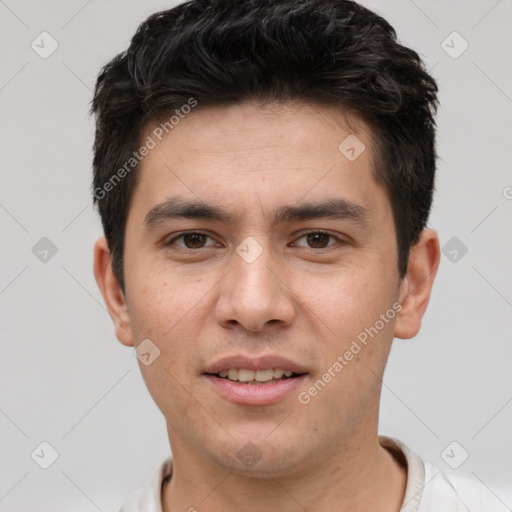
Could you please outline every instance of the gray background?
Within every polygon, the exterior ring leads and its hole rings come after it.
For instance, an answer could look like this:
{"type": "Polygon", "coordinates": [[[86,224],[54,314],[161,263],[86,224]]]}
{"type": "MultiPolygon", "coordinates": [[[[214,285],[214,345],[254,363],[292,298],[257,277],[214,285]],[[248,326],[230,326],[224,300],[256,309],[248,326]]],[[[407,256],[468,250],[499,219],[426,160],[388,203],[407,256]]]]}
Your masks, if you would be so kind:
{"type": "MultiPolygon", "coordinates": [[[[84,510],[115,511],[130,492],[141,485],[154,466],[170,453],[164,421],[145,388],[131,350],[118,343],[92,272],[93,243],[101,234],[99,219],[92,208],[90,188],[93,124],[87,113],[95,79],[101,66],[126,47],[138,24],[153,12],[175,5],[169,1],[44,1],[0,0],[1,63],[0,70],[1,147],[0,230],[0,312],[1,332],[0,391],[0,511],[84,510]],[[55,463],[44,471],[30,456],[43,440],[59,453],[55,463]],[[46,30],[60,46],[44,60],[30,46],[46,30]],[[58,250],[43,263],[31,250],[42,237],[48,237],[58,250]]],[[[499,510],[511,510],[512,493],[506,489],[512,480],[512,404],[510,331],[512,322],[511,253],[512,186],[510,141],[512,133],[512,0],[402,0],[374,1],[362,2],[387,18],[398,32],[400,40],[418,51],[440,84],[441,108],[438,117],[439,174],[431,225],[438,231],[443,246],[456,237],[446,249],[421,333],[413,340],[395,340],[384,382],[380,432],[400,438],[419,454],[446,471],[468,451],[470,457],[455,471],[484,481],[499,510]],[[470,46],[456,58],[464,43],[454,32],[458,32],[470,46]]]]}

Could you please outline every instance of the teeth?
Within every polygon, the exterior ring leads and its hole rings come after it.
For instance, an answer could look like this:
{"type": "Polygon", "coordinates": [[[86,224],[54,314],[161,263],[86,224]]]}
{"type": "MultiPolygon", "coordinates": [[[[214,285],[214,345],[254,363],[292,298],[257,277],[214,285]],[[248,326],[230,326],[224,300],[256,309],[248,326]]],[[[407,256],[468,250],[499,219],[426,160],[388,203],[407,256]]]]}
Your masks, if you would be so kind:
{"type": "Polygon", "coordinates": [[[255,372],[251,370],[245,369],[239,369],[238,372],[238,380],[241,382],[247,382],[255,380],[255,372]]]}
{"type": "Polygon", "coordinates": [[[275,369],[273,370],[274,376],[274,378],[281,378],[283,376],[284,372],[284,370],[279,369],[275,369]]]}
{"type": "Polygon", "coordinates": [[[254,372],[254,378],[256,381],[263,382],[271,380],[274,378],[274,372],[271,368],[267,370],[258,370],[254,372]]]}
{"type": "Polygon", "coordinates": [[[228,378],[229,380],[243,382],[267,382],[273,379],[279,379],[283,377],[290,377],[294,374],[292,371],[280,369],[279,368],[273,369],[258,370],[256,371],[248,369],[235,369],[231,368],[228,370],[222,370],[218,375],[222,378],[228,378]]]}

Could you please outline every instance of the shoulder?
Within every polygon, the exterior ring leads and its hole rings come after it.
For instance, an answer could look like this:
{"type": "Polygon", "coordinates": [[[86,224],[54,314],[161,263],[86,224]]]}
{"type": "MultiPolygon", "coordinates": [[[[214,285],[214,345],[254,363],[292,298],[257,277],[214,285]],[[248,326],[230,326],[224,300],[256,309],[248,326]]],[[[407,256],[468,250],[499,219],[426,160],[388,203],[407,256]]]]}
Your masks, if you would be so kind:
{"type": "Polygon", "coordinates": [[[398,439],[385,436],[379,436],[379,443],[391,452],[397,462],[407,469],[407,482],[404,499],[401,507],[400,512],[510,512],[510,508],[506,504],[511,498],[511,491],[492,489],[478,479],[460,475],[452,471],[442,471],[436,466],[428,461],[424,460],[398,439]]]}
{"type": "Polygon", "coordinates": [[[145,482],[142,488],[131,494],[124,502],[119,512],[162,512],[161,497],[162,482],[172,474],[172,457],[168,457],[156,466],[145,482]]]}
{"type": "Polygon", "coordinates": [[[510,510],[500,498],[496,492],[478,479],[460,475],[449,471],[442,472],[439,468],[427,461],[424,461],[425,471],[425,484],[418,512],[430,512],[434,510],[438,512],[506,512],[510,510]]]}

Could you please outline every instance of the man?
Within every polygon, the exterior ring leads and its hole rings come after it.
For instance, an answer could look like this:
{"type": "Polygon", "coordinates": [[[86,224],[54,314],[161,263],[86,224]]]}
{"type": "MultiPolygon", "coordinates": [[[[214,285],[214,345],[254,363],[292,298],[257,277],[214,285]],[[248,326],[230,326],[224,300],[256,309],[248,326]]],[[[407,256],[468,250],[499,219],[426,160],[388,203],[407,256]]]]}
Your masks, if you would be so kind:
{"type": "Polygon", "coordinates": [[[443,474],[397,440],[378,435],[378,413],[383,374],[393,339],[415,337],[428,303],[440,258],[438,236],[426,226],[432,200],[436,162],[434,117],[437,106],[437,86],[414,51],[398,44],[393,28],[382,18],[353,2],[341,0],[195,0],[149,17],[138,29],[129,48],[104,67],[98,79],[92,109],[96,117],[93,192],[106,235],[95,243],[94,275],[113,319],[118,341],[135,348],[147,387],[166,420],[172,456],[157,467],[143,488],[128,499],[121,511],[335,511],[428,512],[484,510],[477,484],[443,474]]]}

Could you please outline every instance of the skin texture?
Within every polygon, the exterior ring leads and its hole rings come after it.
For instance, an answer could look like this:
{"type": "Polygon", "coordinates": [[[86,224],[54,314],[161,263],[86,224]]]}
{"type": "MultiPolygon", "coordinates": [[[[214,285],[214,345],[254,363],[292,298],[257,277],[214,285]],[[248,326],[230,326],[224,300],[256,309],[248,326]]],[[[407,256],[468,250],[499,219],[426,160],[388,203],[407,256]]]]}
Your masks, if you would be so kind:
{"type": "MultiPolygon", "coordinates": [[[[405,491],[406,473],[378,443],[377,432],[381,381],[393,337],[411,338],[419,331],[439,263],[439,242],[435,231],[425,229],[417,246],[412,246],[407,275],[402,281],[398,277],[396,237],[389,198],[372,174],[372,141],[370,128],[359,118],[340,109],[295,102],[264,107],[249,102],[227,107],[198,107],[143,159],[140,180],[134,192],[127,221],[125,247],[126,298],[112,273],[110,255],[105,238],[96,241],[94,259],[94,274],[115,325],[116,337],[126,346],[136,346],[148,337],[162,351],[150,366],[139,365],[148,389],[165,417],[174,461],[172,479],[163,487],[163,511],[196,509],[200,512],[243,509],[249,512],[276,510],[398,511],[405,491]],[[279,354],[303,365],[309,374],[299,389],[273,405],[260,406],[237,405],[221,398],[203,375],[205,365],[229,354],[279,354]],[[366,224],[347,219],[309,219],[271,225],[269,213],[280,207],[335,198],[346,199],[369,210],[366,224]],[[148,231],[142,221],[153,206],[172,196],[198,200],[225,207],[236,216],[234,225],[203,219],[174,219],[163,221],[148,231]],[[352,341],[398,301],[402,309],[306,406],[297,400],[298,392],[307,390],[350,348],[352,341]],[[367,149],[352,162],[337,147],[349,134],[356,134],[367,149]],[[246,237],[254,237],[263,252],[249,264],[235,250],[246,237]],[[236,455],[250,440],[262,458],[249,468],[236,455]],[[166,245],[185,230],[199,230],[208,236],[197,239],[180,238],[166,245]],[[326,232],[334,236],[315,241],[304,235],[307,230],[326,232]]],[[[143,141],[155,126],[147,126],[143,141]]]]}

